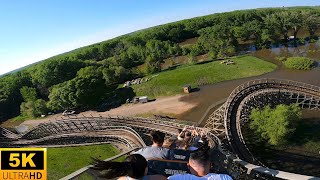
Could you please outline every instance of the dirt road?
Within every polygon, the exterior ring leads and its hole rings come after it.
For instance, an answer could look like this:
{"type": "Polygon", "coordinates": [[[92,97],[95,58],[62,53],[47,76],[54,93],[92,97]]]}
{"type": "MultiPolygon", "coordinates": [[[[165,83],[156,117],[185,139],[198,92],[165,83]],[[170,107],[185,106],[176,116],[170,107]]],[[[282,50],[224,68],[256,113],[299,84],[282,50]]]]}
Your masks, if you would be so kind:
{"type": "MultiPolygon", "coordinates": [[[[155,101],[142,104],[129,104],[123,105],[117,108],[109,110],[104,112],[88,111],[80,113],[79,116],[91,116],[89,115],[96,116],[108,116],[106,115],[114,116],[118,115],[119,116],[135,116],[141,114],[167,114],[178,115],[184,113],[198,105],[196,103],[192,103],[181,101],[181,98],[189,95],[178,95],[176,96],[160,98],[159,98],[155,101]]],[[[55,114],[57,115],[48,116],[47,118],[39,120],[28,120],[23,122],[22,124],[25,125],[30,126],[34,126],[40,123],[50,121],[54,121],[57,119],[61,119],[61,117],[66,118],[59,114],[55,114]]]]}

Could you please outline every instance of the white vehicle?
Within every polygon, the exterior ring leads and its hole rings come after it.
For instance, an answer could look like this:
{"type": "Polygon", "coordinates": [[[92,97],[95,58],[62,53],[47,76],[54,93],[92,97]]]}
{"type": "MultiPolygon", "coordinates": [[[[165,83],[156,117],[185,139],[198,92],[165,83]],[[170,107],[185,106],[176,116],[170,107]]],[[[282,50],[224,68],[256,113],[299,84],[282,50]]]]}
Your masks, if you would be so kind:
{"type": "Polygon", "coordinates": [[[147,103],[148,101],[148,97],[146,96],[143,96],[139,97],[139,102],[142,103],[147,103]]]}
{"type": "Polygon", "coordinates": [[[66,110],[61,114],[64,116],[75,115],[76,113],[76,111],[72,110],[66,110]]]}

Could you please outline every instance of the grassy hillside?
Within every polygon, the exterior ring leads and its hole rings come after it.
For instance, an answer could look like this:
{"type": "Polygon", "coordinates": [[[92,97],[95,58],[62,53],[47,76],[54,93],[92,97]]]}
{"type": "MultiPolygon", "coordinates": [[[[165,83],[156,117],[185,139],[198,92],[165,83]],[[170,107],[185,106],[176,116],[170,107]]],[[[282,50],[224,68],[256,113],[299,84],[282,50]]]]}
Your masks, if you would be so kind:
{"type": "Polygon", "coordinates": [[[104,145],[100,145],[84,146],[74,147],[52,148],[48,148],[48,179],[59,179],[85,166],[89,165],[92,161],[91,157],[102,159],[106,159],[110,157],[114,156],[120,152],[112,145],[106,144],[104,145]]]}
{"type": "Polygon", "coordinates": [[[193,65],[188,66],[186,65],[179,67],[174,70],[162,72],[156,77],[152,78],[149,82],[144,83],[140,85],[134,85],[133,88],[138,95],[146,95],[150,97],[167,96],[182,93],[182,86],[185,84],[191,84],[193,88],[199,86],[208,84],[212,84],[224,81],[260,75],[275,70],[276,65],[259,59],[255,57],[249,56],[242,56],[240,57],[236,57],[231,59],[236,63],[233,65],[229,65],[221,64],[221,61],[216,61],[193,65]]]}

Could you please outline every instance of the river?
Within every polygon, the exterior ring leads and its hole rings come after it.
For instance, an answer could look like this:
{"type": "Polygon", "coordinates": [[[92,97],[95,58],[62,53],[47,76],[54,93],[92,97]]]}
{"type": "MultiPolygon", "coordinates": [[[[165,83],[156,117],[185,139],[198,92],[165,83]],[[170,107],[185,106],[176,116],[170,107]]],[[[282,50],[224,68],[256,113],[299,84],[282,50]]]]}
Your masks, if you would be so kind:
{"type": "MultiPolygon", "coordinates": [[[[262,78],[270,78],[285,79],[303,82],[318,86],[320,86],[320,69],[319,65],[320,55],[320,40],[315,43],[312,43],[297,47],[275,47],[268,49],[254,50],[254,48],[249,48],[251,55],[278,65],[278,67],[275,71],[259,76],[235,80],[223,82],[215,84],[200,87],[200,91],[191,94],[182,98],[181,100],[199,104],[196,107],[178,117],[178,118],[190,121],[199,122],[202,118],[202,123],[199,125],[204,125],[209,115],[223,103],[227,99],[229,95],[237,86],[250,80],[262,78]],[[315,66],[312,70],[292,70],[286,69],[280,61],[275,58],[281,56],[289,57],[294,56],[303,56],[311,58],[317,62],[315,66]],[[204,116],[207,110],[211,105],[211,110],[204,116]]],[[[307,151],[302,144],[306,144],[309,139],[315,139],[314,137],[310,138],[310,137],[306,140],[300,140],[301,144],[291,147],[286,150],[274,150],[265,152],[265,146],[261,146],[263,150],[259,149],[259,146],[250,144],[251,136],[246,135],[248,132],[243,128],[244,135],[249,147],[258,159],[265,163],[268,167],[301,174],[320,176],[320,171],[318,171],[320,166],[320,159],[319,155],[311,154],[313,155],[308,155],[307,151]]],[[[303,110],[303,120],[308,122],[315,121],[319,122],[320,118],[320,111],[303,110]]],[[[312,125],[311,127],[320,127],[318,126],[312,125]]],[[[314,132],[318,132],[317,128],[314,132]]],[[[319,139],[318,137],[315,141],[319,139]]]]}
{"type": "Polygon", "coordinates": [[[249,50],[248,54],[278,65],[278,67],[275,71],[259,76],[228,81],[223,82],[211,85],[208,85],[200,87],[200,91],[191,94],[182,98],[181,100],[184,101],[198,104],[199,105],[185,113],[178,116],[178,118],[190,121],[199,122],[209,107],[214,104],[219,104],[211,109],[204,119],[203,123],[212,112],[220,106],[219,102],[223,102],[237,86],[250,80],[262,78],[272,78],[293,80],[320,86],[320,69],[319,65],[320,59],[320,39],[315,43],[307,43],[304,45],[296,47],[292,46],[287,47],[281,46],[268,49],[255,50],[254,47],[249,47],[248,50],[249,50]],[[311,70],[292,70],[284,68],[282,62],[281,62],[275,58],[281,56],[303,56],[311,58],[317,62],[316,67],[311,70]]]}

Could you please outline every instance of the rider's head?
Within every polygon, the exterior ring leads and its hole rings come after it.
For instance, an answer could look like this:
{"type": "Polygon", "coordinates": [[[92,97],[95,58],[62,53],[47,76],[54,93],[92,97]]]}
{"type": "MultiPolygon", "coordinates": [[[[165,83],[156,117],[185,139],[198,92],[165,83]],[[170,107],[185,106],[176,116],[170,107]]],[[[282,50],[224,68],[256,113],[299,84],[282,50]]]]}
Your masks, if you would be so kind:
{"type": "Polygon", "coordinates": [[[191,152],[189,160],[188,165],[190,168],[190,172],[195,175],[200,177],[203,176],[207,175],[210,171],[211,164],[209,148],[201,148],[197,150],[192,152],[191,152]]]}
{"type": "Polygon", "coordinates": [[[161,146],[162,146],[164,142],[165,134],[159,131],[152,131],[151,134],[152,140],[154,145],[161,146]]]}

